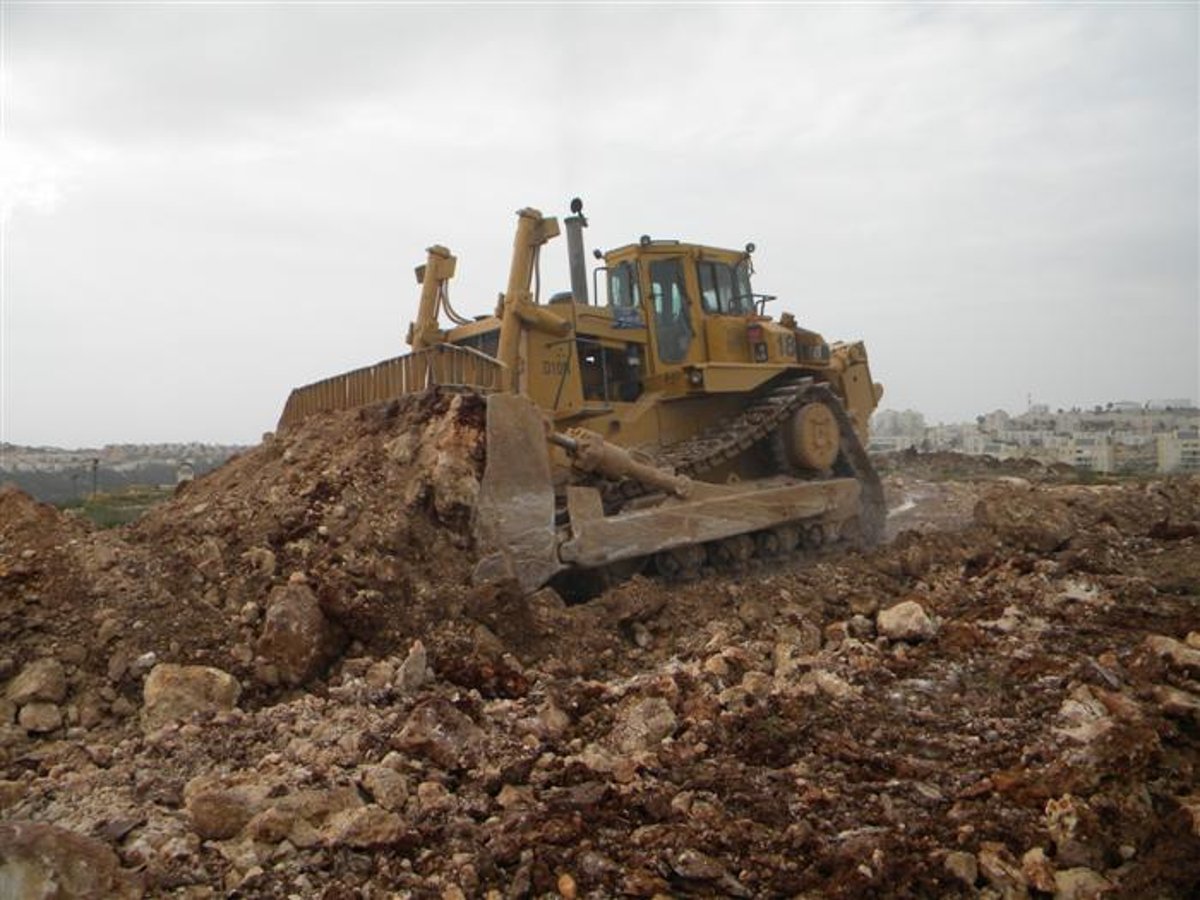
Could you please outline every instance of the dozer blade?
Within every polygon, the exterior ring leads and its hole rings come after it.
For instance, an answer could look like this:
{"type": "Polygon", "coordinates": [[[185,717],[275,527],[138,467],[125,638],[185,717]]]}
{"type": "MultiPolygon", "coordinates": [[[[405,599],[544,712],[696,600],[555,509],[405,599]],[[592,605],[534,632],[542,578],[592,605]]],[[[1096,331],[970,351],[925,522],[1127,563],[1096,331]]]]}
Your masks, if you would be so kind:
{"type": "Polygon", "coordinates": [[[691,545],[696,545],[803,521],[839,523],[855,514],[861,486],[854,479],[844,478],[819,481],[799,481],[783,478],[731,485],[694,484],[692,497],[687,500],[667,499],[657,505],[604,517],[598,493],[592,488],[569,488],[571,539],[563,544],[559,555],[573,564],[589,568],[691,545]]]}
{"type": "Polygon", "coordinates": [[[515,394],[492,394],[487,399],[486,435],[487,441],[487,461],[477,504],[475,526],[476,539],[484,553],[472,574],[476,584],[514,578],[525,592],[536,590],[563,568],[557,557],[555,525],[555,500],[544,424],[538,408],[525,397],[515,394]]]}

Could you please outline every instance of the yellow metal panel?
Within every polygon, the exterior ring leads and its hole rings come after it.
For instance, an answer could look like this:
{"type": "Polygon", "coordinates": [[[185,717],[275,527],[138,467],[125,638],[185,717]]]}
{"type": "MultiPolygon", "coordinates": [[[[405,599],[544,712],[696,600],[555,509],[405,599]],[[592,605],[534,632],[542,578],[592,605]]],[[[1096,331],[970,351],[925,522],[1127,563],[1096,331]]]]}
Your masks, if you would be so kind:
{"type": "Polygon", "coordinates": [[[758,364],[712,363],[702,367],[705,391],[721,393],[752,391],[774,377],[796,367],[779,364],[758,364]]]}

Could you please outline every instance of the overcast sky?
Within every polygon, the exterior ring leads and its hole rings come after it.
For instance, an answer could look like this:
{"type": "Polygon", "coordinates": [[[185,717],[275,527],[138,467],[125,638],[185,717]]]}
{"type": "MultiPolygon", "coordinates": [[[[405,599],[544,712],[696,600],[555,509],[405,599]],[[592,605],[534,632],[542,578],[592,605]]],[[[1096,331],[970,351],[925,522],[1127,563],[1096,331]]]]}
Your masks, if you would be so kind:
{"type": "MultiPolygon", "coordinates": [[[[1028,395],[1053,407],[1200,395],[1198,299],[1198,25],[1196,4],[771,6],[562,5],[540,6],[26,4],[3,0],[3,259],[1,440],[68,446],[167,440],[253,442],[273,427],[290,387],[399,354],[418,294],[412,272],[431,242],[448,244],[460,259],[451,295],[463,311],[488,312],[505,284],[516,209],[529,205],[563,216],[572,195],[585,198],[589,246],[611,248],[646,233],[736,247],[756,242],[757,287],[829,339],[864,339],[888,408],[918,408],[932,421],[966,420],[993,409],[1024,410],[1028,395]]],[[[567,287],[564,241],[544,253],[547,288],[567,287]]]]}

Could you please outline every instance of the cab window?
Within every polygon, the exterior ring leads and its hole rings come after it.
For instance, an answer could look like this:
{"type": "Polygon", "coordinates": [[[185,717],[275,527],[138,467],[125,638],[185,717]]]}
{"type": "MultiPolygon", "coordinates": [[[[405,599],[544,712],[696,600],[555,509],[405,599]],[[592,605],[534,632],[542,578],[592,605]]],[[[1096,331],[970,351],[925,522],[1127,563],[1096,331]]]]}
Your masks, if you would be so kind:
{"type": "Polygon", "coordinates": [[[649,268],[653,304],[654,326],[660,357],[665,363],[680,363],[687,355],[694,334],[688,313],[681,260],[676,258],[651,262],[649,268]]]}
{"type": "Polygon", "coordinates": [[[754,312],[753,299],[750,294],[748,273],[743,265],[735,267],[724,263],[709,261],[702,261],[697,264],[697,271],[701,294],[701,300],[704,311],[711,314],[744,315],[754,312]]]}
{"type": "Polygon", "coordinates": [[[609,305],[613,307],[626,308],[638,308],[640,304],[640,292],[635,269],[633,263],[625,262],[609,269],[608,274],[608,289],[609,305]]]}

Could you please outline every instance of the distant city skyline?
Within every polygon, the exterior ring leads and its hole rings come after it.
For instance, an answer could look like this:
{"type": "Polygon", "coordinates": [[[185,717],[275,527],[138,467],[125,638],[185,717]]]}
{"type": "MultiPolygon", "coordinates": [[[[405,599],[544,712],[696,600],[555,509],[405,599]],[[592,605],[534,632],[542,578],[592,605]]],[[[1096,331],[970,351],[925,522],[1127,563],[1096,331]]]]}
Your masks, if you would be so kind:
{"type": "MultiPolygon", "coordinates": [[[[1126,398],[1118,400],[1099,400],[1091,402],[1056,406],[1049,403],[1039,401],[1035,398],[1020,409],[998,407],[987,410],[981,410],[973,416],[969,416],[963,419],[936,423],[939,424],[955,424],[974,421],[978,416],[1000,411],[1015,417],[1040,408],[1053,412],[1061,411],[1065,412],[1072,411],[1089,412],[1099,409],[1105,409],[1129,406],[1139,409],[1161,410],[1166,409],[1197,409],[1195,401],[1190,398],[1178,397],[1176,398],[1155,398],[1144,400],[1133,400],[1126,398]]],[[[928,418],[918,406],[907,407],[903,410],[894,408],[883,402],[875,413],[914,411],[928,418]]]]}

